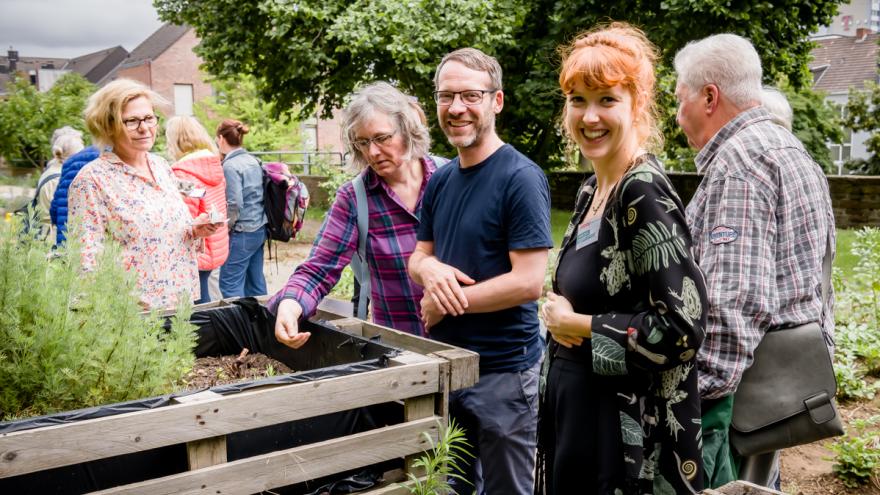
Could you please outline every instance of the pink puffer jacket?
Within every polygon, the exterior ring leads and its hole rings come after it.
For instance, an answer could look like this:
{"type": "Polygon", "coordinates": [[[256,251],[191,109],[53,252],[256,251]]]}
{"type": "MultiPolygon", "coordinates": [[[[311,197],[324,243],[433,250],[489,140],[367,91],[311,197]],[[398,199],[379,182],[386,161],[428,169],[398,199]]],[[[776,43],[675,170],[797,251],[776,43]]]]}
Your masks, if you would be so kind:
{"type": "MultiPolygon", "coordinates": [[[[172,165],[173,172],[178,179],[191,182],[198,188],[206,189],[206,195],[202,198],[196,198],[184,196],[184,200],[189,208],[191,214],[194,218],[210,209],[211,205],[225,218],[227,213],[225,192],[226,184],[219,155],[210,154],[205,151],[198,151],[184,156],[177,162],[172,165]]],[[[221,266],[226,261],[229,251],[228,228],[220,228],[216,233],[204,239],[204,247],[198,257],[198,269],[204,271],[212,270],[221,266]]]]}

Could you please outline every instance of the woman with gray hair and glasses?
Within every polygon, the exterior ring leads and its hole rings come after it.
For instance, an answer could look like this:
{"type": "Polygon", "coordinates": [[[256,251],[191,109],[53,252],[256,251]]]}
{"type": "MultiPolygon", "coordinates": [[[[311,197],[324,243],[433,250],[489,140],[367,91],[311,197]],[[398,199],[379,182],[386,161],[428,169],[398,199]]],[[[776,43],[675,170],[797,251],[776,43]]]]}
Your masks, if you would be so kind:
{"type": "MultiPolygon", "coordinates": [[[[353,165],[360,171],[356,180],[363,180],[369,212],[365,258],[371,282],[372,318],[376,323],[418,335],[425,334],[419,314],[422,289],[408,277],[406,267],[407,261],[415,246],[422,197],[425,186],[438,165],[429,154],[430,139],[423,112],[414,100],[386,82],[375,82],[357,91],[343,112],[342,137],[346,150],[351,153],[353,165]]],[[[341,186],[314,243],[309,258],[296,268],[285,286],[268,303],[269,310],[276,314],[275,334],[279,341],[293,348],[303,346],[311,334],[298,331],[298,320],[312,316],[320,302],[336,285],[344,268],[358,251],[359,237],[357,205],[354,180],[341,186]]]]}

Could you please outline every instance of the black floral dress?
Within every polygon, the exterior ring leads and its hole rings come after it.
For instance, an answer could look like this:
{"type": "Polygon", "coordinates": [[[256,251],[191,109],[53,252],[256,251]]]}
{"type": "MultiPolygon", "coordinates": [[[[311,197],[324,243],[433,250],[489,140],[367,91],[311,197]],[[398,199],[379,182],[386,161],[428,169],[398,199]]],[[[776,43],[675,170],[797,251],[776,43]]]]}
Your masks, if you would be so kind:
{"type": "Polygon", "coordinates": [[[595,242],[578,242],[578,228],[593,197],[595,178],[588,179],[580,193],[559,254],[553,289],[569,299],[577,313],[592,314],[592,338],[570,350],[552,343],[548,379],[542,401],[538,490],[554,493],[674,494],[695,493],[703,489],[700,410],[695,357],[703,338],[708,303],[704,279],[694,261],[682,204],[654,155],[642,155],[620,181],[602,215],[595,242]]]}

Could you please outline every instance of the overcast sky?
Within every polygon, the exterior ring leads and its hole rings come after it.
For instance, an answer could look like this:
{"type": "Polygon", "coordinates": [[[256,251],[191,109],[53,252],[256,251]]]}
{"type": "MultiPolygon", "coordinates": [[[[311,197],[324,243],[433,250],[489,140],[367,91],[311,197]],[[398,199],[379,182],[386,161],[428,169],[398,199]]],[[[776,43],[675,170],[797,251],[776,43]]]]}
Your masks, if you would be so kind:
{"type": "Polygon", "coordinates": [[[0,0],[0,52],[4,56],[11,45],[22,56],[71,58],[119,45],[130,51],[162,25],[152,4],[152,0],[0,0]]]}

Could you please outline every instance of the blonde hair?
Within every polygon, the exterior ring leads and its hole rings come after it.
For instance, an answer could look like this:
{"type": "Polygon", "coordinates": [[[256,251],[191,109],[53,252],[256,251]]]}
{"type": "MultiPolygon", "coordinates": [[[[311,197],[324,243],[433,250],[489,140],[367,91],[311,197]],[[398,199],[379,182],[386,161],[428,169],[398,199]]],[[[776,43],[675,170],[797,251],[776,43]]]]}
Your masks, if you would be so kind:
{"type": "Polygon", "coordinates": [[[75,134],[63,134],[56,139],[52,147],[53,156],[60,164],[70,156],[82,150],[84,147],[80,132],[75,134]]]}
{"type": "Polygon", "coordinates": [[[200,124],[198,120],[190,116],[175,116],[168,120],[165,126],[165,133],[168,152],[172,160],[176,161],[185,155],[200,150],[208,150],[215,154],[219,153],[213,140],[204,127],[200,124]]]}
{"type": "Polygon", "coordinates": [[[131,101],[140,97],[146,98],[154,106],[168,104],[165,99],[141,83],[128,79],[119,79],[111,82],[97,91],[89,98],[84,114],[85,125],[100,149],[110,146],[124,135],[126,130],[122,120],[122,113],[125,106],[131,101]]]}

